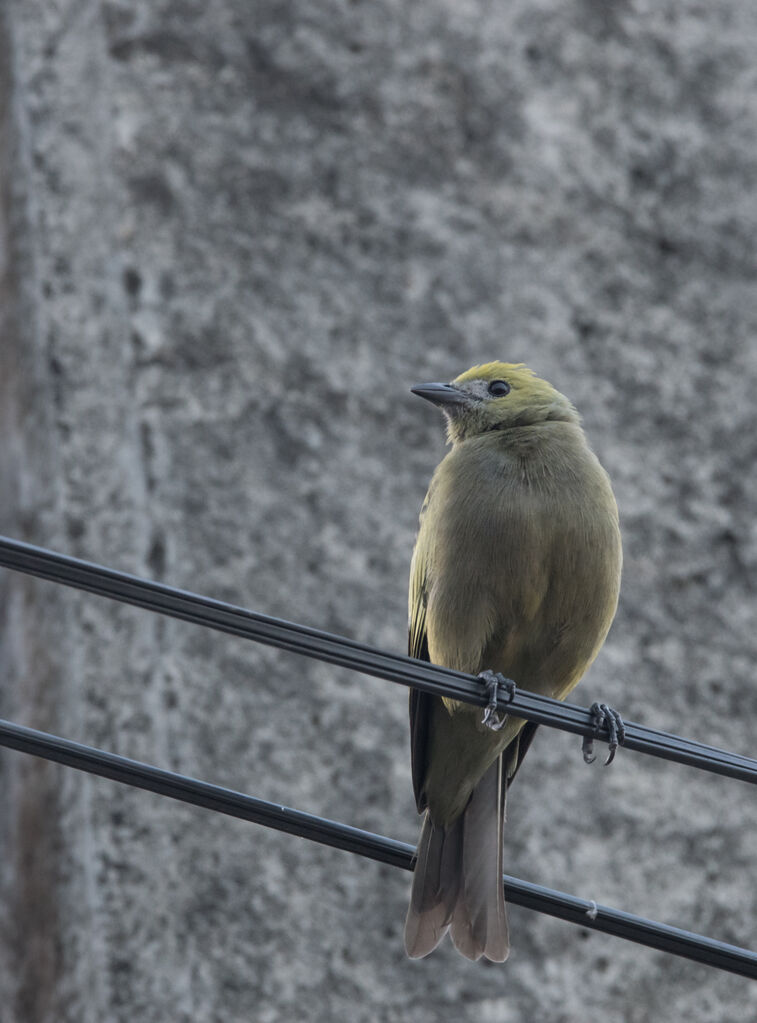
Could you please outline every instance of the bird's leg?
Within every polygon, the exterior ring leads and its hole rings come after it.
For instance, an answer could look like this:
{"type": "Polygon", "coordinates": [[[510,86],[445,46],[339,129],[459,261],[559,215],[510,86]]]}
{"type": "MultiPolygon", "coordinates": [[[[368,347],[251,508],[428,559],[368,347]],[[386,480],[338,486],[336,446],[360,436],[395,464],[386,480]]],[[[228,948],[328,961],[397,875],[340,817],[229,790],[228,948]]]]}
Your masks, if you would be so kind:
{"type": "Polygon", "coordinates": [[[584,760],[588,765],[596,760],[593,750],[594,739],[598,737],[602,728],[606,727],[609,733],[608,742],[608,756],[605,762],[605,767],[613,761],[618,745],[622,745],[625,740],[625,727],[621,715],[614,709],[603,703],[594,702],[590,709],[594,734],[583,737],[582,750],[584,760]]]}
{"type": "Polygon", "coordinates": [[[497,703],[499,687],[505,690],[508,700],[512,701],[516,688],[515,682],[499,673],[490,670],[486,670],[477,676],[485,685],[489,700],[482,717],[482,724],[494,731],[499,731],[506,722],[508,715],[499,713],[497,703]]]}

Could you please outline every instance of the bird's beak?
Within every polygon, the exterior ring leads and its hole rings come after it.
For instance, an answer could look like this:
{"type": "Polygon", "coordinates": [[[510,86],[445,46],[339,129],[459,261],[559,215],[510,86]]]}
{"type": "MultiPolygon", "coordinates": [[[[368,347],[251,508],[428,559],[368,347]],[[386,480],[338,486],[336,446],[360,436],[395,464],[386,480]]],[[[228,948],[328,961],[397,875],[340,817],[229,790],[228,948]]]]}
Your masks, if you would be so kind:
{"type": "Polygon", "coordinates": [[[413,386],[411,392],[445,409],[455,406],[466,405],[470,397],[452,385],[443,383],[426,383],[413,386]]]}

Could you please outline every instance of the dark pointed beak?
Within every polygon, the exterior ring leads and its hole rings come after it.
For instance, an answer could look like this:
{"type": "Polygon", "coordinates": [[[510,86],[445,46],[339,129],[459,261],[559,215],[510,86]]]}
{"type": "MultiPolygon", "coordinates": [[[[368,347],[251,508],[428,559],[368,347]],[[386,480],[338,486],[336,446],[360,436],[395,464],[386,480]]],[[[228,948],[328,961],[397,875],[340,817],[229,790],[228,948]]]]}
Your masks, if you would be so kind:
{"type": "Polygon", "coordinates": [[[443,408],[467,404],[469,399],[467,395],[450,384],[440,383],[425,383],[411,387],[411,392],[443,408]]]}

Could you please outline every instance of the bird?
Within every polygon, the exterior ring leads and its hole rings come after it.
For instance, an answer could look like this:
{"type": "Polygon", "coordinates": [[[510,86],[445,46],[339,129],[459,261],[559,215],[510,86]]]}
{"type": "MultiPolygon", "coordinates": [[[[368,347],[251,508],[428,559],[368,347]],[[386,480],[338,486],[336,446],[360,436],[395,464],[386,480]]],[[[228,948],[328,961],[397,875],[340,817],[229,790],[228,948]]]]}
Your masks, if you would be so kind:
{"type": "MultiPolygon", "coordinates": [[[[491,362],[473,367],[450,382],[412,386],[412,392],[439,407],[445,415],[450,450],[434,471],[422,509],[411,565],[409,592],[409,655],[482,678],[489,688],[499,680],[561,700],[575,687],[600,651],[617,609],[622,561],[618,509],[609,478],[587,441],[576,408],[564,395],[522,363],[491,362]]],[[[416,806],[423,818],[404,933],[406,954],[415,959],[431,953],[448,930],[455,948],[470,960],[506,961],[510,947],[503,884],[503,830],[507,792],[534,737],[536,725],[511,715],[502,719],[476,706],[410,689],[411,768],[416,806]]]]}

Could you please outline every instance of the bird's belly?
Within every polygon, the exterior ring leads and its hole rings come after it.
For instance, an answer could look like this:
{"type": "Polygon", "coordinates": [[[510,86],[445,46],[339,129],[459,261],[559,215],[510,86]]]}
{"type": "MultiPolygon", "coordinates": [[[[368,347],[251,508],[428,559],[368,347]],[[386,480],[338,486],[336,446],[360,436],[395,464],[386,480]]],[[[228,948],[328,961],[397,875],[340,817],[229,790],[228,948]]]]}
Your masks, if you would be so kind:
{"type": "Polygon", "coordinates": [[[482,725],[482,708],[466,704],[434,700],[431,711],[428,766],[424,786],[424,793],[430,814],[436,824],[447,825],[463,811],[474,788],[487,769],[517,735],[525,722],[521,719],[509,718],[501,731],[494,731],[482,725]]]}
{"type": "Polygon", "coordinates": [[[563,699],[594,659],[614,616],[618,593],[620,549],[616,523],[611,520],[576,523],[536,514],[530,519],[478,536],[467,530],[459,535],[457,547],[445,543],[428,583],[427,634],[431,661],[472,674],[488,669],[501,672],[522,687],[563,699]]]}

